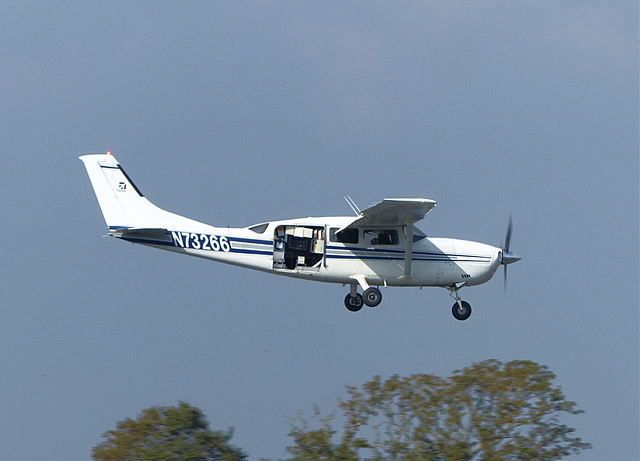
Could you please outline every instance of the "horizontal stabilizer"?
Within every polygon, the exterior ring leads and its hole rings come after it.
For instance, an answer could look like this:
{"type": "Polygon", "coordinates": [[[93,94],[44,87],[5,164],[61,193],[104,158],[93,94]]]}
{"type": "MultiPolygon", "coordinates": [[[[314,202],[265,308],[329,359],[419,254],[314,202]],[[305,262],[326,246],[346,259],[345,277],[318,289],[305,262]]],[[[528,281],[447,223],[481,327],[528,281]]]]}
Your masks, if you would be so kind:
{"type": "Polygon", "coordinates": [[[171,235],[168,229],[160,228],[128,228],[124,229],[110,229],[109,235],[133,242],[146,243],[169,244],[173,242],[171,235]]]}

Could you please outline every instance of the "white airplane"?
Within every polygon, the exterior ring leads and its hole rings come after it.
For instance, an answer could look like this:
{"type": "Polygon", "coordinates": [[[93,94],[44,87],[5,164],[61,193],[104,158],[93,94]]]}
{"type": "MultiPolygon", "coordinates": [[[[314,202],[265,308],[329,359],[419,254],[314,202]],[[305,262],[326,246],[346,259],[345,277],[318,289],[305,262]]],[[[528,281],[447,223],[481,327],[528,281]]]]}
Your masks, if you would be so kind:
{"type": "Polygon", "coordinates": [[[350,290],[345,299],[346,309],[357,312],[364,304],[370,307],[378,306],[383,298],[379,286],[428,287],[445,287],[456,300],[451,311],[457,320],[466,320],[471,314],[471,306],[458,293],[461,288],[485,283],[491,279],[500,265],[504,265],[506,282],[506,266],[522,258],[509,251],[512,224],[510,219],[504,249],[476,242],[447,238],[430,238],[413,225],[436,206],[436,201],[420,198],[386,199],[360,212],[351,198],[346,199],[357,215],[349,217],[315,217],[266,222],[243,228],[224,228],[211,226],[158,208],[145,198],[111,153],[81,155],[111,236],[135,243],[276,274],[311,280],[349,285],[350,290]]]}

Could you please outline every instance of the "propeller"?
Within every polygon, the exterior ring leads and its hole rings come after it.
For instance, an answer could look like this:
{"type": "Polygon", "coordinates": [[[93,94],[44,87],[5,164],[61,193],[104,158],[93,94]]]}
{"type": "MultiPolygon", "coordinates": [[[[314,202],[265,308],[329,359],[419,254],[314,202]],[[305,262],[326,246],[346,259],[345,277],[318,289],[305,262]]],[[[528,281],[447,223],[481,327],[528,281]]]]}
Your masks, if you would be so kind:
{"type": "Polygon", "coordinates": [[[508,226],[505,238],[505,242],[504,247],[502,251],[502,258],[501,263],[504,267],[504,289],[506,292],[507,282],[507,265],[518,261],[522,258],[514,253],[510,252],[509,248],[510,248],[511,237],[513,228],[513,222],[512,217],[510,214],[508,226]]]}

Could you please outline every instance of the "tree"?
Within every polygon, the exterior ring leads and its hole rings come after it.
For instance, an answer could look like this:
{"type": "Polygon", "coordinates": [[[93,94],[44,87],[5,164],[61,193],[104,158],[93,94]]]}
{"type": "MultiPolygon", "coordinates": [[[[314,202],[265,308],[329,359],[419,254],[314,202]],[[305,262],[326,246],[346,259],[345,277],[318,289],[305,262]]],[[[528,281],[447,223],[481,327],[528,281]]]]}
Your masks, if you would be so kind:
{"type": "Polygon", "coordinates": [[[207,420],[200,410],[184,402],[180,402],[177,407],[154,407],[144,410],[136,420],[127,419],[118,423],[117,430],[108,431],[102,436],[107,438],[93,449],[92,458],[98,461],[163,461],[167,460],[196,461],[241,461],[247,457],[241,450],[229,444],[234,430],[220,431],[209,431],[207,420]]]}
{"type": "Polygon", "coordinates": [[[361,387],[347,387],[348,399],[338,404],[346,423],[340,433],[332,428],[333,416],[322,417],[316,407],[313,415],[322,425],[321,430],[309,430],[309,424],[301,417],[289,433],[296,444],[288,449],[294,460],[322,459],[330,461],[368,459],[377,460],[486,461],[509,460],[556,460],[592,447],[573,435],[575,430],[561,423],[560,416],[581,414],[574,402],[566,400],[560,388],[551,383],[556,376],[545,367],[530,361],[514,361],[504,364],[496,360],[487,360],[457,371],[447,378],[420,373],[405,378],[395,375],[384,381],[378,375],[361,387]]]}

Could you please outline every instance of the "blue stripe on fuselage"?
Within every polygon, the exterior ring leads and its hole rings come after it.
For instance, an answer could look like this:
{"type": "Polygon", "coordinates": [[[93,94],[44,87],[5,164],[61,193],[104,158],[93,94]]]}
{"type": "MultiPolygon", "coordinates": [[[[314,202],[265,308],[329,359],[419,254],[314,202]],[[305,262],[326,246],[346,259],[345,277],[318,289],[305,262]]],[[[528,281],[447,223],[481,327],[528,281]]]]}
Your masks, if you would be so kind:
{"type": "MultiPolygon", "coordinates": [[[[326,259],[378,260],[403,261],[405,252],[397,249],[345,247],[332,246],[327,247],[326,259]]],[[[224,237],[228,243],[230,253],[262,255],[270,257],[273,253],[273,240],[221,236],[214,236],[218,239],[224,237]],[[267,248],[261,249],[237,248],[237,244],[245,244],[262,245],[267,248]]],[[[182,248],[216,252],[210,245],[206,248],[202,248],[202,244],[193,245],[194,242],[201,242],[201,236],[212,237],[211,234],[179,232],[184,238],[181,245],[176,242],[174,237],[171,241],[135,237],[124,235],[118,238],[134,243],[182,248]],[[197,236],[195,240],[191,239],[191,235],[197,236]],[[188,239],[185,234],[189,235],[188,239]]],[[[412,254],[412,261],[453,262],[487,262],[491,261],[491,256],[460,254],[450,254],[421,251],[417,251],[412,254]]],[[[110,226],[110,230],[125,230],[129,227],[121,226],[110,226]]]]}

